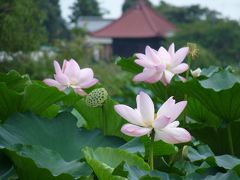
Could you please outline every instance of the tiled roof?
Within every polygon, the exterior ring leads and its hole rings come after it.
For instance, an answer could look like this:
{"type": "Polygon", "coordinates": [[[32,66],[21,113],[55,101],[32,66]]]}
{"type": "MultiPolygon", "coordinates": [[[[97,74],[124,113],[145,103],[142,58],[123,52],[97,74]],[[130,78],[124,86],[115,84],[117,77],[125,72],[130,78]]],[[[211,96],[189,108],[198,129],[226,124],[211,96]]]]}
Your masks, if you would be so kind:
{"type": "Polygon", "coordinates": [[[150,7],[140,0],[135,6],[127,11],[117,20],[116,20],[105,27],[97,31],[92,33],[92,36],[99,37],[123,38],[138,38],[159,37],[167,37],[169,33],[171,33],[176,29],[175,26],[168,21],[163,17],[156,12],[150,7]]]}

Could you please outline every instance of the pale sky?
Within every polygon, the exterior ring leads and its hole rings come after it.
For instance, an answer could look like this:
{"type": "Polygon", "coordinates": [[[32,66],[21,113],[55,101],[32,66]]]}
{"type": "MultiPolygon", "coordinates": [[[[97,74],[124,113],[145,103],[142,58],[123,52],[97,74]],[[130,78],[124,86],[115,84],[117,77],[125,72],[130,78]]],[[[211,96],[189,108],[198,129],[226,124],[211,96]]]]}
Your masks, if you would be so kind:
{"type": "MultiPolygon", "coordinates": [[[[164,0],[165,2],[178,6],[183,6],[188,5],[199,4],[203,7],[207,7],[210,9],[218,11],[223,14],[224,17],[226,17],[240,21],[240,0],[164,0]]],[[[101,8],[109,12],[109,13],[103,16],[107,18],[115,19],[121,16],[121,8],[124,1],[125,0],[96,0],[98,1],[101,8]]],[[[69,15],[71,14],[71,9],[68,7],[71,7],[75,1],[76,0],[60,0],[60,5],[62,10],[62,14],[65,19],[68,20],[69,15]]],[[[160,0],[149,0],[155,5],[159,4],[160,0]]]]}

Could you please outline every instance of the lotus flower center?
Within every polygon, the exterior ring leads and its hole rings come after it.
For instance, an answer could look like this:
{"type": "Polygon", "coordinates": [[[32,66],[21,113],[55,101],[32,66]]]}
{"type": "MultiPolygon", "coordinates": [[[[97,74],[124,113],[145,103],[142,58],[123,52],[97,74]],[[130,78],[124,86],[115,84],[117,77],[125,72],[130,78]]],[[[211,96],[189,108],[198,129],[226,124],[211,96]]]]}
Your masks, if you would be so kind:
{"type": "Polygon", "coordinates": [[[77,80],[76,78],[71,78],[70,81],[70,86],[75,85],[76,85],[78,81],[77,80]]]}

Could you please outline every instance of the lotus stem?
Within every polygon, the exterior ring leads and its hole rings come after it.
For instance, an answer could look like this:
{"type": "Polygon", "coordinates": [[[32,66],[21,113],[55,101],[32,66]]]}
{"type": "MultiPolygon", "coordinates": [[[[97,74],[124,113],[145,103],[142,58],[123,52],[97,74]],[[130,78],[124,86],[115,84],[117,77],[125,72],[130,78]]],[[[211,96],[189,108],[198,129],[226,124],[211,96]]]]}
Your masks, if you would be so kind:
{"type": "Polygon", "coordinates": [[[154,156],[153,158],[154,154],[154,138],[155,134],[154,130],[153,130],[150,135],[150,139],[149,150],[149,159],[148,160],[151,170],[154,170],[154,156]]]}
{"type": "Polygon", "coordinates": [[[228,134],[229,146],[231,154],[232,155],[234,155],[234,151],[232,137],[231,125],[229,123],[227,130],[228,134]]]}

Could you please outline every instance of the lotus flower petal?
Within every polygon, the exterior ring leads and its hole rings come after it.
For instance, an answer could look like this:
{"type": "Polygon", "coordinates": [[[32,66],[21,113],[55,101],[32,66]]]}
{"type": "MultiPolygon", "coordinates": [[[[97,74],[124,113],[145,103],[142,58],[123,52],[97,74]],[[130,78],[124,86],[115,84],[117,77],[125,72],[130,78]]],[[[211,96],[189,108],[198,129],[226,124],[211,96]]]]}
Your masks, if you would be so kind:
{"type": "Polygon", "coordinates": [[[174,121],[170,123],[165,127],[170,128],[174,128],[178,127],[180,123],[178,122],[180,121],[174,121]]]}
{"type": "Polygon", "coordinates": [[[68,77],[64,74],[63,73],[59,73],[54,75],[55,80],[59,82],[60,84],[65,86],[69,86],[70,84],[68,77]]]}
{"type": "Polygon", "coordinates": [[[73,88],[76,93],[82,96],[86,96],[87,94],[83,89],[76,87],[77,88],[73,88]]]}
{"type": "Polygon", "coordinates": [[[138,59],[137,60],[136,58],[135,63],[145,68],[152,68],[156,65],[155,64],[148,60],[138,59]]]}
{"type": "Polygon", "coordinates": [[[144,71],[143,72],[136,75],[133,79],[133,80],[137,82],[144,81],[145,81],[152,78],[152,77],[156,75],[157,71],[154,69],[144,69],[144,71]]]}
{"type": "Polygon", "coordinates": [[[53,79],[46,79],[42,81],[49,86],[55,87],[59,89],[59,90],[63,90],[67,87],[62,86],[60,83],[53,79]]]}
{"type": "Polygon", "coordinates": [[[153,61],[151,62],[157,65],[158,65],[160,61],[159,57],[160,58],[158,55],[158,52],[148,46],[147,46],[145,50],[146,56],[149,60],[149,61],[153,61]]]}
{"type": "Polygon", "coordinates": [[[163,116],[158,117],[155,121],[154,119],[153,125],[154,129],[162,129],[167,126],[170,122],[171,118],[169,117],[163,116]]]}
{"type": "Polygon", "coordinates": [[[154,75],[144,81],[148,83],[153,83],[157,82],[162,79],[163,73],[159,73],[157,71],[154,75]]]}
{"type": "Polygon", "coordinates": [[[189,66],[187,65],[189,64],[183,63],[179,65],[178,65],[175,67],[171,69],[171,73],[172,72],[175,74],[179,74],[184,72],[188,70],[189,66]]]}
{"type": "Polygon", "coordinates": [[[118,104],[120,105],[115,105],[114,108],[117,113],[123,118],[127,120],[129,122],[136,125],[143,126],[144,126],[144,123],[141,115],[140,112],[135,109],[132,109],[131,107],[124,105],[118,104]]]}
{"type": "Polygon", "coordinates": [[[85,69],[81,69],[78,73],[78,75],[77,79],[78,77],[78,82],[79,84],[83,84],[87,82],[92,81],[92,80],[94,76],[93,70],[90,68],[83,68],[85,69]]]}
{"type": "Polygon", "coordinates": [[[97,82],[98,84],[98,80],[95,78],[94,77],[91,81],[87,81],[83,83],[81,83],[81,87],[84,88],[88,88],[96,84],[97,82]]]}
{"type": "Polygon", "coordinates": [[[147,134],[151,132],[150,131],[153,129],[149,128],[145,128],[131,124],[126,124],[122,126],[121,131],[123,133],[129,136],[135,137],[139,137],[147,134]]]}
{"type": "Polygon", "coordinates": [[[157,130],[155,132],[155,141],[160,140],[162,140],[167,143],[172,144],[176,144],[190,141],[191,140],[191,136],[189,132],[186,129],[182,128],[163,128],[165,129],[157,130]]]}
{"type": "Polygon", "coordinates": [[[175,74],[167,70],[165,70],[164,73],[164,82],[167,84],[169,84],[174,75],[175,74]]]}
{"type": "Polygon", "coordinates": [[[164,116],[169,117],[171,118],[170,122],[172,122],[177,119],[177,118],[182,112],[186,106],[187,105],[187,101],[182,101],[175,104],[175,99],[174,101],[173,97],[170,97],[160,108],[157,113],[157,117],[159,117],[164,116]]]}
{"type": "Polygon", "coordinates": [[[173,59],[173,57],[175,53],[175,44],[173,42],[169,47],[168,52],[171,56],[173,59]]]}
{"type": "Polygon", "coordinates": [[[189,51],[189,48],[188,47],[185,47],[180,49],[174,54],[173,58],[174,60],[173,66],[174,64],[175,66],[180,64],[184,60],[187,55],[189,51]]]}
{"type": "Polygon", "coordinates": [[[64,74],[70,78],[78,76],[79,72],[80,72],[80,68],[78,64],[75,60],[71,59],[66,65],[64,68],[65,72],[64,70],[64,74]]]}
{"type": "Polygon", "coordinates": [[[54,61],[54,65],[55,73],[58,74],[62,74],[62,71],[60,66],[58,62],[56,61],[54,61]]]}
{"type": "Polygon", "coordinates": [[[136,99],[137,103],[137,109],[141,114],[143,119],[145,120],[149,120],[150,122],[154,120],[154,105],[151,99],[146,93],[142,92],[140,92],[140,93],[137,97],[136,99]]]}

